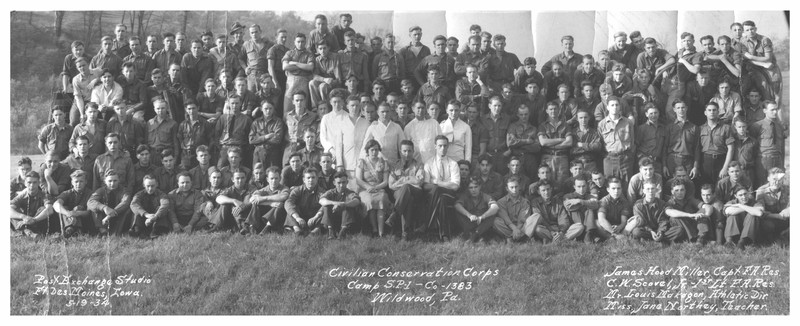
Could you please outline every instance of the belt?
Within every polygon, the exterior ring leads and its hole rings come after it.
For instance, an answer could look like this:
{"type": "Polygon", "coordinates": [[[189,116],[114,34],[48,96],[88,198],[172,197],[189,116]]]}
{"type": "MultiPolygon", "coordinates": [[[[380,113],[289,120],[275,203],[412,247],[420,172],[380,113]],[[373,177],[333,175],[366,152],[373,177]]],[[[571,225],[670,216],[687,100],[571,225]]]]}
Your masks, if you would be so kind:
{"type": "Polygon", "coordinates": [[[710,157],[715,160],[721,157],[725,157],[727,155],[726,153],[720,154],[712,154],[704,153],[705,158],[706,157],[710,157]]]}
{"type": "Polygon", "coordinates": [[[684,158],[691,158],[694,156],[690,155],[685,155],[677,153],[671,153],[668,155],[672,156],[684,158]]]}

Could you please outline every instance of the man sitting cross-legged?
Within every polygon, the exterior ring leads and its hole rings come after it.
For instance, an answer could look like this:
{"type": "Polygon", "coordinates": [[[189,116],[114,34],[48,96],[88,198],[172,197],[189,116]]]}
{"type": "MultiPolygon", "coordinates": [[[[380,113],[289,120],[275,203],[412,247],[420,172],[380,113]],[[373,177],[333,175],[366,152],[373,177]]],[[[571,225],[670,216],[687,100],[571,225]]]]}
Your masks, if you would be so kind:
{"type": "Polygon", "coordinates": [[[281,175],[279,169],[274,166],[270,166],[266,171],[267,179],[267,186],[257,190],[250,195],[246,200],[253,206],[247,218],[246,223],[249,226],[252,233],[264,234],[273,230],[276,226],[280,228],[285,222],[286,214],[284,207],[284,203],[289,195],[289,188],[285,186],[281,183],[281,175]]]}
{"type": "Polygon", "coordinates": [[[338,236],[341,240],[346,237],[348,232],[355,227],[358,221],[357,210],[361,203],[358,194],[347,188],[348,180],[347,173],[339,171],[334,176],[334,188],[330,189],[320,196],[319,203],[322,207],[323,216],[322,220],[322,224],[326,226],[329,234],[328,239],[336,239],[338,230],[338,236]]]}
{"type": "Polygon", "coordinates": [[[483,181],[481,177],[476,175],[469,178],[468,191],[459,195],[455,204],[456,216],[456,220],[461,227],[463,233],[463,237],[468,238],[472,242],[476,242],[493,228],[495,216],[500,208],[492,197],[482,191],[483,181]]]}

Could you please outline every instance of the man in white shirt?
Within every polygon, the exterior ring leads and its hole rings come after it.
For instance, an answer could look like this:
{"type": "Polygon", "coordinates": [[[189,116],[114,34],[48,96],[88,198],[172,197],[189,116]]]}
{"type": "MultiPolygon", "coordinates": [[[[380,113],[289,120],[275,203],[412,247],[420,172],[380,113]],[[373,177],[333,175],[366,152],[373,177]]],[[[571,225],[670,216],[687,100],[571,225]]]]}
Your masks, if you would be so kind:
{"type": "Polygon", "coordinates": [[[91,97],[91,101],[98,104],[100,112],[107,122],[114,113],[112,102],[116,99],[122,99],[123,93],[122,87],[114,81],[114,77],[109,69],[104,69],[100,77],[101,83],[92,90],[91,97]]]}
{"type": "Polygon", "coordinates": [[[319,134],[319,141],[325,152],[334,153],[334,149],[341,146],[340,137],[336,137],[341,133],[339,129],[343,120],[348,118],[348,112],[344,110],[345,102],[344,93],[339,90],[335,90],[330,92],[330,102],[332,111],[325,115],[321,118],[319,134]]]}
{"type": "MultiPolygon", "coordinates": [[[[354,191],[358,189],[355,176],[355,170],[358,162],[359,154],[362,150],[365,135],[370,123],[367,119],[361,116],[362,108],[358,96],[350,96],[347,101],[348,103],[349,115],[342,120],[340,125],[337,125],[338,132],[336,138],[341,145],[334,149],[336,168],[340,171],[347,171],[348,175],[348,188],[354,191]]],[[[373,104],[366,104],[374,106],[373,104]]]]}
{"type": "Polygon", "coordinates": [[[452,214],[452,209],[455,199],[455,193],[458,189],[460,185],[460,171],[457,162],[451,159],[446,155],[449,144],[449,140],[444,135],[438,135],[435,139],[435,144],[436,156],[425,163],[424,169],[425,173],[425,182],[423,188],[425,190],[429,205],[429,218],[427,223],[416,230],[424,232],[430,224],[431,226],[434,222],[438,225],[439,235],[442,240],[447,241],[450,235],[450,222],[446,214],[452,214]]]}
{"type": "Polygon", "coordinates": [[[464,160],[471,161],[472,157],[472,131],[470,126],[465,122],[459,119],[461,103],[456,100],[451,100],[448,104],[446,111],[447,115],[447,119],[443,121],[439,124],[443,135],[447,137],[450,142],[448,149],[447,156],[455,161],[464,160]]]}
{"type": "Polygon", "coordinates": [[[367,130],[364,139],[365,142],[375,138],[378,141],[382,149],[381,153],[389,166],[394,166],[399,160],[400,142],[406,138],[402,128],[396,123],[389,119],[389,115],[393,110],[388,103],[384,102],[379,105],[378,112],[378,121],[373,122],[367,130]]]}
{"type": "MultiPolygon", "coordinates": [[[[425,104],[420,101],[413,104],[413,111],[416,118],[405,126],[405,131],[406,138],[413,141],[417,149],[416,159],[421,162],[426,162],[435,156],[434,141],[435,137],[442,134],[440,126],[435,116],[426,117],[425,104]]],[[[438,104],[432,103],[431,107],[438,107],[438,104]]]]}

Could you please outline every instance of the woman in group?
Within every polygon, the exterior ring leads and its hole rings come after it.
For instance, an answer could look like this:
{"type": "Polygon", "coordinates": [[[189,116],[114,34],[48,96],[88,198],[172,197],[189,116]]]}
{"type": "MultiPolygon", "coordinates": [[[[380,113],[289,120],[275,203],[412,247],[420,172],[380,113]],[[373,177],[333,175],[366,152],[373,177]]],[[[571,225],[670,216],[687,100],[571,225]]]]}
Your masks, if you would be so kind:
{"type": "Polygon", "coordinates": [[[377,140],[372,139],[367,142],[364,149],[367,155],[366,158],[359,159],[359,162],[356,168],[356,178],[359,188],[364,190],[359,193],[361,201],[366,207],[367,215],[372,228],[372,235],[376,234],[381,238],[384,234],[385,212],[389,210],[390,204],[388,197],[385,191],[388,185],[389,175],[389,169],[384,159],[380,157],[381,147],[377,140]]]}

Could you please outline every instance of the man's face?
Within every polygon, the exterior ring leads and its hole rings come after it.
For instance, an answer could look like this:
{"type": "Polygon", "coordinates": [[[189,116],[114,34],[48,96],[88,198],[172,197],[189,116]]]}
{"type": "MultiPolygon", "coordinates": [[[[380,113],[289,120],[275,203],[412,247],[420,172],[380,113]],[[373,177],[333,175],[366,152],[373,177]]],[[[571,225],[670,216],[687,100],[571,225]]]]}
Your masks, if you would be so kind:
{"type": "Polygon", "coordinates": [[[168,170],[172,170],[174,168],[175,158],[175,157],[171,155],[169,156],[162,157],[162,164],[164,168],[168,170]]]}
{"type": "Polygon", "coordinates": [[[600,187],[604,186],[605,182],[605,178],[603,174],[598,174],[592,173],[592,182],[596,185],[600,187]]]}
{"type": "Polygon", "coordinates": [[[728,170],[728,174],[730,178],[731,181],[736,182],[738,181],[741,175],[741,168],[737,166],[733,166],[735,167],[729,167],[728,170]]]}
{"type": "Polygon", "coordinates": [[[308,189],[313,189],[316,187],[317,183],[317,177],[315,173],[305,173],[303,178],[304,184],[308,189]]]}
{"type": "Polygon", "coordinates": [[[329,52],[329,50],[327,44],[319,44],[317,47],[317,53],[323,56],[327,56],[329,52]]]}
{"type": "Polygon", "coordinates": [[[234,152],[230,152],[232,153],[228,153],[228,159],[232,167],[237,167],[240,165],[241,161],[241,154],[234,152]]]}
{"type": "Polygon", "coordinates": [[[708,39],[705,39],[701,41],[702,49],[703,47],[704,52],[709,53],[713,52],[714,50],[714,43],[712,40],[708,39]]]}
{"type": "Polygon", "coordinates": [[[39,186],[40,182],[39,178],[30,177],[26,177],[25,180],[26,189],[30,189],[28,190],[33,194],[38,194],[41,190],[39,186]]]}
{"type": "Polygon", "coordinates": [[[159,74],[152,74],[151,77],[151,81],[152,81],[154,85],[158,86],[162,85],[163,81],[163,77],[161,73],[157,73],[159,74]]]}
{"type": "Polygon", "coordinates": [[[138,40],[131,40],[128,42],[129,46],[129,47],[133,53],[140,54],[142,49],[141,46],[141,41],[137,39],[138,40]]]}
{"type": "Polygon", "coordinates": [[[469,107],[467,111],[468,118],[470,121],[474,121],[478,119],[479,117],[479,112],[477,108],[475,107],[469,107]]]}
{"type": "Polygon", "coordinates": [[[479,172],[483,175],[488,175],[491,171],[491,167],[492,167],[491,163],[487,160],[482,160],[479,165],[479,172]]]}
{"type": "Polygon", "coordinates": [[[98,109],[93,107],[87,107],[86,109],[87,121],[96,121],[98,114],[98,109]]]}
{"type": "Polygon", "coordinates": [[[108,87],[112,86],[114,82],[113,77],[110,72],[106,72],[101,78],[101,80],[104,85],[104,86],[108,87]]]}
{"type": "MultiPolygon", "coordinates": [[[[396,112],[398,116],[400,119],[404,119],[408,117],[409,110],[407,105],[403,103],[399,103],[396,108],[396,112]]],[[[411,112],[413,119],[414,114],[415,113],[411,112]]]]}
{"type": "Polygon", "coordinates": [[[508,166],[510,174],[515,175],[519,173],[521,169],[521,163],[518,159],[514,159],[510,161],[508,166]]]}
{"type": "Polygon", "coordinates": [[[201,166],[206,166],[208,165],[210,160],[210,156],[208,152],[206,151],[199,151],[201,152],[196,152],[196,158],[198,162],[201,166]]]}
{"type": "Polygon", "coordinates": [[[289,161],[289,164],[292,170],[296,171],[300,171],[299,170],[302,164],[301,159],[299,156],[292,156],[289,161]]]}
{"type": "Polygon", "coordinates": [[[539,193],[544,200],[546,201],[550,199],[552,194],[552,186],[550,185],[540,185],[538,191],[539,189],[539,193]]]}
{"type": "Polygon", "coordinates": [[[432,105],[434,104],[430,105],[427,112],[430,119],[438,119],[439,113],[438,109],[438,105],[432,105]]]}
{"type": "Polygon", "coordinates": [[[133,67],[124,67],[122,71],[123,76],[127,79],[125,80],[131,81],[135,79],[135,68],[133,67]]]}
{"type": "Polygon", "coordinates": [[[287,33],[283,32],[276,34],[276,43],[283,45],[286,42],[287,38],[287,33]]]}
{"type": "Polygon", "coordinates": [[[623,75],[622,71],[613,71],[612,75],[613,77],[614,82],[615,82],[619,83],[623,81],[622,80],[623,75]]]}
{"type": "Polygon", "coordinates": [[[470,182],[469,186],[468,187],[468,191],[470,195],[470,196],[475,197],[479,196],[481,192],[481,186],[474,182],[470,182]]]}
{"type": "Polygon", "coordinates": [[[157,45],[157,38],[148,36],[147,41],[146,39],[146,44],[149,50],[150,49],[155,49],[157,45]]]}
{"type": "Polygon", "coordinates": [[[751,38],[755,36],[757,31],[756,27],[754,26],[744,26],[743,29],[743,36],[747,38],[751,38]]]}
{"type": "Polygon", "coordinates": [[[346,176],[342,176],[334,179],[334,184],[337,192],[342,193],[343,193],[346,188],[348,182],[348,178],[346,176]]]}
{"type": "Polygon", "coordinates": [[[348,49],[355,49],[357,44],[356,43],[356,39],[353,37],[351,37],[345,36],[344,39],[345,44],[348,49]]]}
{"type": "Polygon", "coordinates": [[[440,139],[435,141],[435,143],[436,153],[438,157],[442,157],[446,156],[448,145],[448,141],[443,139],[440,139]]]}
{"type": "Polygon", "coordinates": [[[577,165],[573,165],[570,169],[570,171],[573,177],[576,177],[582,174],[583,174],[584,168],[582,164],[575,164],[577,165]]]}
{"type": "Polygon", "coordinates": [[[144,167],[145,166],[149,165],[150,161],[150,154],[149,150],[145,150],[137,154],[137,158],[140,163],[143,163],[144,167]]]}
{"type": "Polygon", "coordinates": [[[439,39],[434,42],[434,49],[436,54],[441,55],[445,53],[446,49],[446,40],[439,39]]]}
{"type": "Polygon", "coordinates": [[[253,169],[252,171],[253,175],[253,179],[256,180],[260,181],[264,180],[265,175],[264,174],[264,170],[262,169],[253,169]]]}
{"type": "Polygon", "coordinates": [[[567,88],[566,87],[562,87],[558,89],[558,96],[559,98],[562,102],[567,100],[569,96],[569,92],[567,88]]]}
{"type": "Polygon", "coordinates": [[[234,87],[236,91],[237,94],[241,96],[242,95],[244,94],[247,88],[247,83],[245,80],[241,79],[238,80],[234,82],[234,87]]]}
{"type": "Polygon", "coordinates": [[[23,164],[18,166],[18,175],[24,179],[24,176],[29,172],[33,169],[32,168],[30,164],[23,164]]]}
{"type": "Polygon", "coordinates": [[[485,51],[489,49],[491,46],[491,38],[487,37],[485,37],[481,39],[481,50],[485,51]]]}
{"type": "Polygon", "coordinates": [[[606,54],[601,54],[603,55],[598,55],[598,61],[602,67],[607,67],[610,62],[610,59],[608,55],[606,54]]]}
{"type": "Polygon", "coordinates": [[[376,97],[380,98],[383,97],[385,91],[385,87],[383,85],[379,84],[375,84],[374,86],[373,84],[373,93],[376,97]]]}
{"type": "Polygon", "coordinates": [[[529,120],[530,114],[530,109],[526,107],[522,106],[517,110],[517,116],[519,119],[519,121],[526,122],[529,120]]]}
{"type": "Polygon", "coordinates": [[[686,180],[688,179],[688,175],[687,171],[683,170],[676,170],[674,176],[675,179],[686,180]]]}
{"type": "Polygon", "coordinates": [[[143,186],[146,193],[148,194],[152,194],[156,191],[157,187],[156,182],[154,179],[145,179],[143,182],[143,186]]]}
{"type": "Polygon", "coordinates": [[[186,43],[186,36],[182,34],[178,34],[180,35],[176,35],[175,40],[176,45],[178,49],[183,49],[186,43]]]}
{"type": "Polygon", "coordinates": [[[191,50],[192,56],[197,57],[199,57],[203,50],[202,47],[202,43],[197,42],[193,42],[191,46],[191,50]]]}
{"type": "Polygon", "coordinates": [[[119,147],[119,139],[116,137],[107,137],[105,141],[106,147],[108,151],[114,153],[118,151],[119,147]]]}
{"type": "Polygon", "coordinates": [[[379,39],[374,39],[370,41],[370,45],[372,50],[377,53],[377,52],[381,50],[382,46],[383,45],[381,40],[379,39]]]}
{"type": "Polygon", "coordinates": [[[347,106],[348,110],[351,114],[355,113],[357,114],[361,103],[355,100],[351,100],[353,101],[348,101],[347,106]]]}
{"type": "Polygon", "coordinates": [[[221,173],[217,172],[209,174],[209,182],[211,187],[215,188],[219,188],[221,183],[222,178],[221,177],[221,173]]]}
{"type": "Polygon", "coordinates": [[[619,36],[614,39],[616,48],[619,49],[623,49],[627,41],[627,36],[619,36]]]}
{"type": "Polygon", "coordinates": [[[232,179],[233,179],[233,183],[235,187],[240,189],[244,187],[245,183],[245,174],[242,172],[236,172],[235,174],[234,172],[232,179]]]}
{"type": "Polygon", "coordinates": [[[156,112],[157,116],[163,119],[167,117],[168,115],[168,111],[166,103],[162,102],[157,102],[154,106],[155,114],[156,112]]]}
{"type": "Polygon", "coordinates": [[[498,116],[500,113],[502,109],[502,103],[500,100],[496,99],[495,99],[489,105],[491,113],[494,116],[498,116]]]}
{"type": "Polygon", "coordinates": [[[372,105],[368,105],[370,106],[366,106],[366,108],[364,111],[365,117],[371,122],[377,120],[377,109],[372,105]]]}
{"type": "Polygon", "coordinates": [[[775,104],[768,104],[763,110],[765,114],[766,117],[773,120],[778,118],[778,114],[779,110],[777,105],[775,104]]]}
{"type": "Polygon", "coordinates": [[[586,73],[590,73],[594,68],[594,62],[593,58],[584,58],[583,61],[583,71],[586,73]]]}
{"type": "Polygon", "coordinates": [[[655,44],[645,44],[644,47],[645,53],[649,56],[650,56],[654,55],[657,48],[657,45],[655,44]]]}
{"type": "Polygon", "coordinates": [[[458,42],[453,40],[450,40],[446,42],[447,50],[450,53],[457,53],[458,51],[458,47],[459,43],[458,42]]]}
{"type": "Polygon", "coordinates": [[[506,185],[508,193],[513,196],[517,196],[520,194],[519,191],[520,190],[519,183],[516,181],[512,181],[514,182],[508,182],[506,185]]]}
{"type": "Polygon", "coordinates": [[[746,189],[742,189],[738,191],[737,191],[735,195],[736,198],[738,203],[743,204],[747,204],[749,201],[749,194],[747,190],[746,189]]]}
{"type": "Polygon", "coordinates": [[[104,53],[110,53],[113,45],[113,41],[111,40],[105,40],[101,41],[101,48],[104,53]]]}
{"type": "Polygon", "coordinates": [[[550,180],[552,176],[552,171],[547,167],[540,167],[538,170],[538,176],[540,180],[550,180]]]}
{"type": "Polygon", "coordinates": [[[566,52],[570,52],[573,50],[574,44],[574,40],[573,40],[566,39],[561,41],[562,49],[566,52]]]}
{"type": "Polygon", "coordinates": [[[493,43],[494,48],[498,51],[504,51],[504,49],[506,45],[506,40],[504,39],[497,39],[499,40],[495,40],[493,43]]]}
{"type": "Polygon", "coordinates": [[[164,48],[170,50],[174,50],[175,48],[175,38],[173,37],[167,37],[163,39],[164,48]]]}
{"type": "Polygon", "coordinates": [[[749,92],[747,97],[750,104],[753,105],[759,104],[761,102],[761,98],[760,93],[756,90],[749,92]]]}
{"type": "Polygon", "coordinates": [[[327,28],[327,21],[319,18],[315,19],[315,29],[318,31],[322,31],[327,28]]]}
{"type": "Polygon", "coordinates": [[[306,39],[301,37],[296,37],[294,43],[295,47],[299,50],[304,48],[305,47],[306,39]]]}
{"type": "Polygon", "coordinates": [[[735,129],[737,134],[741,137],[743,138],[747,135],[748,129],[747,123],[742,121],[737,120],[734,124],[735,129]]]}
{"type": "Polygon", "coordinates": [[[732,36],[737,39],[741,37],[743,33],[743,27],[739,25],[733,25],[731,28],[732,36]]]}
{"type": "Polygon", "coordinates": [[[192,104],[185,107],[185,110],[187,115],[192,121],[197,120],[199,116],[198,109],[196,105],[192,104]]]}
{"type": "Polygon", "coordinates": [[[476,52],[479,51],[480,43],[480,41],[475,39],[470,39],[469,42],[469,47],[472,52],[476,52]]]}
{"type": "Polygon", "coordinates": [[[342,110],[344,107],[344,102],[342,98],[340,97],[332,97],[330,100],[331,108],[332,106],[333,110],[338,111],[342,110]]]}
{"type": "Polygon", "coordinates": [[[216,88],[216,84],[213,82],[209,82],[204,85],[205,92],[210,95],[213,96],[216,88]]]}
{"type": "Polygon", "coordinates": [[[536,65],[534,64],[526,64],[528,65],[524,65],[524,70],[527,75],[531,75],[536,69],[536,65]]]}
{"type": "Polygon", "coordinates": [[[327,171],[333,167],[332,165],[333,163],[332,157],[328,156],[321,156],[320,161],[320,165],[323,171],[327,171]]]}
{"type": "Polygon", "coordinates": [[[349,89],[356,89],[358,84],[357,79],[353,77],[354,78],[348,78],[345,82],[346,87],[349,89]]]}
{"type": "Polygon", "coordinates": [[[729,41],[728,40],[724,38],[720,38],[719,40],[718,38],[718,44],[723,52],[727,52],[730,51],[731,46],[729,41]]]}
{"type": "Polygon", "coordinates": [[[457,118],[458,120],[458,113],[459,111],[457,106],[450,104],[447,107],[446,112],[448,116],[448,119],[455,121],[457,118]]]}
{"type": "Polygon", "coordinates": [[[45,164],[46,168],[53,169],[54,169],[58,166],[60,159],[60,158],[57,153],[54,155],[49,155],[45,157],[45,164]]]}
{"type": "Polygon", "coordinates": [[[529,83],[531,84],[526,85],[526,92],[530,95],[534,95],[539,94],[540,90],[539,86],[538,85],[534,83],[529,83]]]}
{"type": "Polygon", "coordinates": [[[576,193],[580,195],[584,195],[586,192],[588,188],[587,186],[587,182],[584,180],[575,180],[573,186],[576,193]]]}
{"type": "Polygon", "coordinates": [[[262,105],[262,112],[264,116],[264,117],[268,119],[273,117],[275,113],[275,110],[273,106],[269,103],[264,103],[266,104],[262,105]]]}
{"type": "Polygon", "coordinates": [[[619,113],[619,105],[620,107],[619,101],[613,100],[615,101],[609,101],[607,107],[610,116],[611,115],[618,115],[619,113]]]}
{"type": "Polygon", "coordinates": [[[192,187],[192,184],[191,177],[187,176],[180,176],[178,179],[178,188],[180,192],[183,192],[190,191],[192,187]]]}
{"type": "Polygon", "coordinates": [[[267,174],[267,179],[266,179],[270,187],[274,189],[275,188],[279,185],[280,179],[280,174],[276,172],[271,172],[267,174]]]}
{"type": "Polygon", "coordinates": [[[705,109],[705,116],[710,120],[717,120],[719,115],[719,109],[717,106],[711,105],[707,105],[705,109]]]}
{"type": "Polygon", "coordinates": [[[416,43],[420,42],[422,35],[422,34],[421,30],[417,29],[414,30],[409,33],[411,34],[409,34],[413,42],[416,43]]]}
{"type": "Polygon", "coordinates": [[[65,123],[65,116],[66,116],[64,112],[60,110],[54,110],[52,113],[53,120],[54,120],[57,125],[64,125],[65,123]]]}
{"type": "Polygon", "coordinates": [[[579,111],[577,116],[577,120],[578,120],[580,126],[585,128],[588,127],[590,120],[589,115],[587,112],[583,111],[579,111]]]}
{"type": "Polygon", "coordinates": [[[314,133],[312,132],[306,132],[303,138],[306,144],[306,147],[310,147],[313,148],[316,143],[316,137],[314,133]]]}
{"type": "Polygon", "coordinates": [[[686,194],[686,189],[685,185],[677,185],[672,188],[671,192],[673,197],[674,198],[678,200],[682,200],[685,198],[686,194]]]}
{"type": "Polygon", "coordinates": [[[394,37],[390,37],[385,39],[386,48],[389,49],[394,49],[394,47],[396,43],[396,39],[394,37]]]}
{"type": "Polygon", "coordinates": [[[701,199],[702,199],[704,203],[709,204],[713,203],[715,199],[715,197],[712,189],[701,189],[701,199]]]}
{"type": "Polygon", "coordinates": [[[467,178],[470,174],[470,168],[469,166],[465,164],[461,164],[460,166],[459,164],[459,173],[461,178],[467,178]]]}
{"type": "Polygon", "coordinates": [[[682,119],[684,119],[686,116],[687,111],[687,107],[686,103],[678,103],[674,105],[673,109],[676,114],[676,116],[682,119]]]}
{"type": "Polygon", "coordinates": [[[402,158],[408,160],[413,158],[414,152],[414,147],[409,145],[401,145],[400,153],[402,158]]]}
{"type": "Polygon", "coordinates": [[[79,72],[83,75],[86,76],[88,76],[90,72],[88,63],[81,61],[76,64],[77,67],[79,72]]]}
{"type": "Polygon", "coordinates": [[[179,74],[180,72],[180,66],[176,64],[172,64],[174,65],[171,65],[168,72],[169,76],[173,83],[178,81],[180,76],[179,74]]]}
{"type": "Polygon", "coordinates": [[[413,111],[415,115],[416,118],[423,119],[425,115],[425,107],[423,103],[416,103],[415,105],[414,103],[413,111]]]}
{"type": "Polygon", "coordinates": [[[123,104],[119,104],[114,106],[114,110],[120,119],[123,119],[127,117],[128,110],[127,106],[123,104]]]}
{"type": "Polygon", "coordinates": [[[227,110],[226,114],[234,114],[239,112],[239,108],[241,107],[241,99],[239,98],[229,98],[228,103],[224,109],[227,110]]]}
{"type": "Polygon", "coordinates": [[[469,66],[471,67],[467,67],[466,72],[466,76],[467,76],[469,81],[474,81],[476,80],[478,76],[477,70],[475,67],[469,66]]]}
{"type": "Polygon", "coordinates": [[[646,201],[651,201],[655,198],[656,194],[656,187],[651,183],[645,183],[643,186],[643,191],[644,197],[646,201]]]}
{"type": "Polygon", "coordinates": [[[554,120],[558,120],[557,113],[558,113],[558,109],[557,106],[553,105],[548,105],[545,111],[550,119],[556,121],[554,120]]]}
{"type": "Polygon", "coordinates": [[[428,76],[428,81],[432,83],[434,82],[438,82],[439,72],[435,70],[430,70],[432,71],[428,71],[427,78],[428,76]]]}
{"type": "Polygon", "coordinates": [[[305,109],[305,96],[301,94],[295,94],[293,97],[293,102],[295,109],[305,109]]]}
{"type": "Polygon", "coordinates": [[[209,47],[213,45],[213,40],[212,36],[207,35],[203,35],[201,39],[204,45],[209,47]]]}
{"type": "Polygon", "coordinates": [[[631,43],[637,47],[638,49],[642,49],[644,44],[644,38],[640,36],[639,37],[633,38],[631,38],[631,43]]]}
{"type": "Polygon", "coordinates": [[[645,179],[649,179],[653,177],[654,169],[652,164],[648,165],[644,165],[640,167],[640,172],[645,179]]]}
{"type": "Polygon", "coordinates": [[[617,182],[613,182],[615,183],[609,183],[608,186],[607,190],[608,190],[610,196],[615,199],[619,198],[621,196],[622,188],[621,184],[617,182]]]}
{"type": "Polygon", "coordinates": [[[241,29],[236,31],[231,34],[233,37],[234,43],[237,43],[242,40],[243,34],[243,29],[242,31],[241,29]]]}
{"type": "Polygon", "coordinates": [[[107,188],[111,190],[115,190],[118,188],[119,184],[119,177],[115,175],[113,175],[105,178],[104,183],[107,188]]]}
{"type": "Polygon", "coordinates": [[[553,65],[552,67],[552,71],[554,76],[558,77],[562,75],[562,66],[560,65],[553,65]]]}
{"type": "Polygon", "coordinates": [[[652,123],[656,123],[658,121],[659,117],[659,112],[657,108],[649,108],[646,113],[646,116],[648,120],[652,123]]]}
{"type": "Polygon", "coordinates": [[[690,49],[694,47],[694,38],[691,36],[687,36],[681,40],[681,43],[684,49],[690,49]]]}

